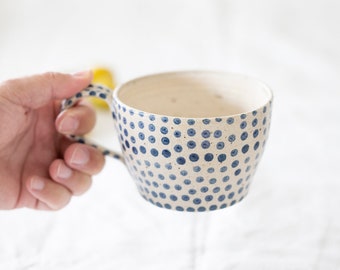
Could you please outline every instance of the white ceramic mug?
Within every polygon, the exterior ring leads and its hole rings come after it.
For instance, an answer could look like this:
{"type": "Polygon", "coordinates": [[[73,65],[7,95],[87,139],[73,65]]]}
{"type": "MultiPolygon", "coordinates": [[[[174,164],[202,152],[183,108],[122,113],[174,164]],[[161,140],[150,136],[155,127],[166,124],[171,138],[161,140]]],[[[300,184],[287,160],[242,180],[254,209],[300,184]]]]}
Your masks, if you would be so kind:
{"type": "Polygon", "coordinates": [[[160,207],[182,211],[208,211],[225,208],[242,200],[248,192],[251,181],[261,157],[268,135],[271,117],[273,92],[263,83],[252,78],[237,74],[220,72],[200,71],[185,71],[159,74],[142,77],[123,84],[112,91],[100,85],[91,85],[73,97],[63,102],[63,110],[71,107],[80,99],[87,96],[96,96],[106,101],[110,107],[121,147],[121,152],[114,152],[92,143],[81,137],[72,136],[73,139],[98,147],[104,154],[113,156],[125,163],[143,198],[160,207]]]}

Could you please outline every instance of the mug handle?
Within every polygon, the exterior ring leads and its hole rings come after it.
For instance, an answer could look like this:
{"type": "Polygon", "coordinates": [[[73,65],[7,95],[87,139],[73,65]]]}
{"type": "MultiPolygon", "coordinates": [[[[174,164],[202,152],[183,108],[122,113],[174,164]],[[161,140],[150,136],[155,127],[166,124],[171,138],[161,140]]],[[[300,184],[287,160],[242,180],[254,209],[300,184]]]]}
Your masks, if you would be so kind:
{"type": "MultiPolygon", "coordinates": [[[[61,108],[60,112],[61,112],[74,106],[80,100],[87,97],[96,97],[101,99],[105,101],[108,105],[113,115],[113,110],[112,106],[113,97],[112,95],[113,91],[106,87],[98,84],[90,84],[90,85],[80,92],[79,92],[72,97],[67,99],[63,100],[61,104],[61,108]]],[[[124,163],[126,163],[122,154],[115,151],[110,150],[102,146],[95,144],[91,140],[86,138],[82,136],[72,135],[68,135],[67,137],[75,141],[89,145],[101,151],[103,155],[107,155],[119,160],[124,163]]]]}

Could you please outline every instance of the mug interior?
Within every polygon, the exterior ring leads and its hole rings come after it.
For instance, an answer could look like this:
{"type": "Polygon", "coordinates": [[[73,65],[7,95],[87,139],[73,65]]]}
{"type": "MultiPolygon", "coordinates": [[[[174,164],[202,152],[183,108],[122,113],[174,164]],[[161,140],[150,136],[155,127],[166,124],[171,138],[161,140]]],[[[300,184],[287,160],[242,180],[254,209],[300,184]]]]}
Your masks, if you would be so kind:
{"type": "Polygon", "coordinates": [[[117,89],[115,94],[117,99],[129,107],[142,111],[154,114],[178,117],[188,117],[202,118],[227,116],[249,112],[257,109],[268,103],[272,97],[272,93],[268,86],[257,80],[240,74],[217,72],[193,71],[187,71],[185,72],[175,72],[152,75],[136,79],[124,84],[117,89]]]}

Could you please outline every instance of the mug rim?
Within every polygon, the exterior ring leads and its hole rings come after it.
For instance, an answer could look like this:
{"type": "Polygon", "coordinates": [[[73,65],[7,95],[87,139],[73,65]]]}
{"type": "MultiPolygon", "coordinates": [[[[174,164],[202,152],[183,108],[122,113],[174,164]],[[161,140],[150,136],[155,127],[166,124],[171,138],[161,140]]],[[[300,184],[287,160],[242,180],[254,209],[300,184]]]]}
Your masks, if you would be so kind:
{"type": "Polygon", "coordinates": [[[239,116],[243,114],[247,115],[252,113],[252,112],[263,108],[267,106],[272,103],[274,96],[272,89],[263,81],[252,76],[247,75],[242,73],[226,71],[214,70],[179,70],[177,71],[170,71],[154,73],[140,76],[120,84],[115,87],[113,93],[113,100],[128,110],[132,110],[135,112],[141,113],[148,116],[152,115],[160,117],[165,116],[169,118],[180,118],[185,120],[188,119],[195,119],[199,120],[208,119],[224,118],[235,117],[239,116]],[[262,105],[250,110],[239,113],[225,115],[221,115],[212,117],[196,117],[176,116],[165,114],[154,113],[149,111],[142,110],[131,106],[122,101],[118,96],[120,91],[126,86],[134,83],[138,81],[143,80],[154,77],[166,76],[180,74],[191,74],[197,74],[199,73],[204,74],[229,75],[242,78],[244,79],[253,81],[263,86],[263,91],[265,91],[267,96],[266,102],[262,105]]]}

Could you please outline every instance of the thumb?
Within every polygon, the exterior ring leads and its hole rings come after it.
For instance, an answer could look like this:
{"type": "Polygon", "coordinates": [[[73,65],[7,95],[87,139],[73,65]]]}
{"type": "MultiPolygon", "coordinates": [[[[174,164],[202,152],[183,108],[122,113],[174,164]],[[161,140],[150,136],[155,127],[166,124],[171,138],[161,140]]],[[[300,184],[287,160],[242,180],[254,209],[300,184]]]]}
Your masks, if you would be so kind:
{"type": "Polygon", "coordinates": [[[18,105],[34,109],[39,108],[48,104],[54,100],[68,98],[85,88],[90,84],[92,77],[92,71],[85,71],[72,74],[67,74],[51,72],[7,81],[0,85],[0,94],[7,98],[11,102],[18,105]]]}

